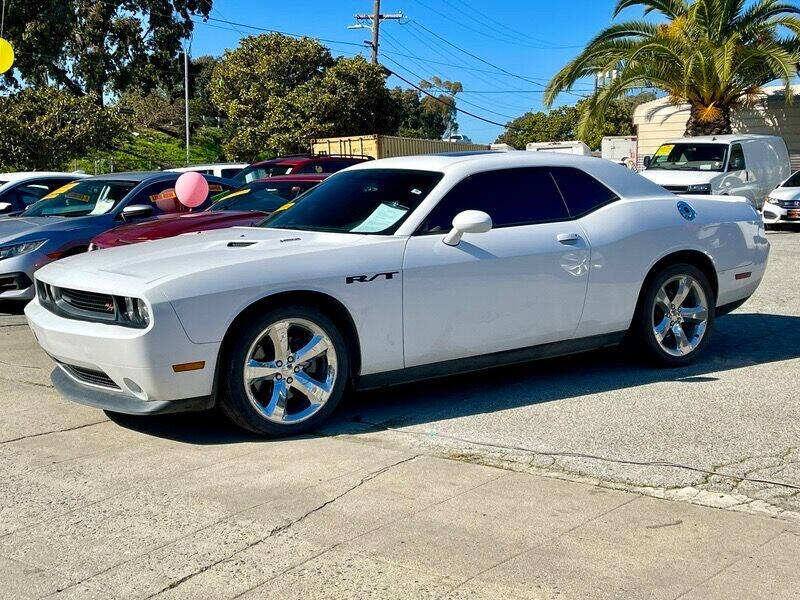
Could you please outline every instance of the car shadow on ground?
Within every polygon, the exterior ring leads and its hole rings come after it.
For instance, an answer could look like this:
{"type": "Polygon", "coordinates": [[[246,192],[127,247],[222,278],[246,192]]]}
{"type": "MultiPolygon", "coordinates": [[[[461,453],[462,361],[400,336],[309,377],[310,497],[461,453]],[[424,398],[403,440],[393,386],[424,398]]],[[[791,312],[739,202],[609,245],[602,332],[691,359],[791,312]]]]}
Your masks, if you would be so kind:
{"type": "MultiPolygon", "coordinates": [[[[713,374],[722,371],[787,360],[800,357],[800,317],[757,313],[734,313],[718,320],[707,348],[702,357],[692,365],[675,369],[649,367],[628,357],[621,348],[609,348],[581,354],[352,394],[345,400],[329,423],[312,435],[356,434],[375,429],[409,426],[472,415],[484,414],[584,395],[595,394],[671,380],[681,385],[697,385],[716,380],[713,374]]],[[[232,425],[217,411],[146,417],[109,415],[117,424],[147,434],[192,444],[219,444],[258,441],[262,438],[241,431],[232,425]]]]}

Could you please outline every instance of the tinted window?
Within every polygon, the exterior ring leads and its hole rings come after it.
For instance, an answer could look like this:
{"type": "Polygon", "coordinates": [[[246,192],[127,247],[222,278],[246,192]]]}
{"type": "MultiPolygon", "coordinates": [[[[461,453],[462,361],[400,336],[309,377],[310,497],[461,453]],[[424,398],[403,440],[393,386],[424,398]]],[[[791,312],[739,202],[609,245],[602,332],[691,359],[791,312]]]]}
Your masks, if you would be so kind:
{"type": "Polygon", "coordinates": [[[800,187],[800,171],[797,171],[784,183],[782,187],[800,187]]]}
{"type": "Polygon", "coordinates": [[[283,197],[287,200],[293,200],[302,193],[314,187],[320,183],[316,181],[296,182],[289,182],[284,181],[280,182],[270,182],[262,185],[270,193],[283,197]]]}
{"type": "Polygon", "coordinates": [[[221,176],[224,178],[231,178],[233,177],[241,171],[241,168],[235,167],[237,168],[225,168],[221,169],[221,176]]]}
{"type": "Polygon", "coordinates": [[[132,190],[139,182],[131,181],[119,181],[104,179],[85,179],[67,184],[48,194],[25,211],[24,216],[46,216],[51,215],[69,217],[74,217],[105,214],[115,208],[132,190]]]}
{"type": "Polygon", "coordinates": [[[542,168],[525,168],[494,171],[472,175],[458,183],[439,203],[431,212],[421,227],[422,232],[446,232],[452,228],[452,221],[457,214],[465,210],[480,210],[490,215],[494,227],[504,227],[562,220],[570,217],[550,172],[542,168]]]}
{"type": "MultiPolygon", "coordinates": [[[[150,185],[137,194],[136,198],[129,203],[132,204],[152,204],[157,214],[168,213],[188,212],[191,210],[178,200],[174,190],[175,184],[175,180],[167,180],[150,185]]],[[[211,198],[221,192],[230,190],[230,186],[209,182],[209,194],[204,203],[195,209],[195,211],[207,208],[211,203],[211,198]]]]}
{"type": "Polygon", "coordinates": [[[619,198],[614,193],[594,178],[579,169],[569,168],[552,168],[551,172],[566,203],[571,217],[576,218],[584,215],[619,198]]]}
{"type": "Polygon", "coordinates": [[[737,171],[746,169],[744,153],[741,144],[735,144],[731,147],[728,171],[737,171]]]}
{"type": "Polygon", "coordinates": [[[419,205],[441,179],[443,173],[395,169],[362,169],[339,174],[310,190],[294,203],[289,203],[283,211],[277,211],[264,223],[264,227],[334,232],[389,235],[395,232],[400,225],[419,205]]]}
{"type": "Polygon", "coordinates": [[[209,209],[211,211],[256,211],[271,212],[275,210],[286,203],[286,199],[269,192],[261,186],[260,189],[254,185],[241,188],[222,198],[209,209]]]}

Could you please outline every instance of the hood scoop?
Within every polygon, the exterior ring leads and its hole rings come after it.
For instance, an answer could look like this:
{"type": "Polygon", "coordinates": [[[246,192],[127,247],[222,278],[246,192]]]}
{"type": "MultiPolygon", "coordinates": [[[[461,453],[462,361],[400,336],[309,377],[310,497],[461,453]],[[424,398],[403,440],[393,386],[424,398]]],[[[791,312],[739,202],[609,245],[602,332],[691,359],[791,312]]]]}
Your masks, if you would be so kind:
{"type": "Polygon", "coordinates": [[[253,241],[232,241],[227,243],[227,247],[232,248],[238,248],[251,246],[257,243],[253,241]]]}

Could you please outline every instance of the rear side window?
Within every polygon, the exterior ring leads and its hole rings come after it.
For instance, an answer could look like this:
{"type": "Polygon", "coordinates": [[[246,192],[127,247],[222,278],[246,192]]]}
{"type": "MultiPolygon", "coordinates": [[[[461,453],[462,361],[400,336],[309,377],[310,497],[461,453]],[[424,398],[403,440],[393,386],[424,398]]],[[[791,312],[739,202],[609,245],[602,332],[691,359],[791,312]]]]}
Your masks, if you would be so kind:
{"type": "Polygon", "coordinates": [[[239,168],[223,168],[221,171],[221,176],[224,178],[231,178],[233,177],[243,169],[239,168]]]}
{"type": "Polygon", "coordinates": [[[618,200],[618,196],[604,185],[583,171],[574,168],[562,167],[555,167],[550,169],[567,206],[570,217],[575,218],[581,217],[606,204],[618,200]]]}
{"type": "Polygon", "coordinates": [[[519,168],[493,171],[471,175],[460,182],[448,193],[430,213],[420,228],[422,233],[437,233],[449,231],[455,216],[465,210],[480,210],[490,215],[495,228],[550,222],[568,219],[569,215],[553,178],[547,168],[519,168]]]}

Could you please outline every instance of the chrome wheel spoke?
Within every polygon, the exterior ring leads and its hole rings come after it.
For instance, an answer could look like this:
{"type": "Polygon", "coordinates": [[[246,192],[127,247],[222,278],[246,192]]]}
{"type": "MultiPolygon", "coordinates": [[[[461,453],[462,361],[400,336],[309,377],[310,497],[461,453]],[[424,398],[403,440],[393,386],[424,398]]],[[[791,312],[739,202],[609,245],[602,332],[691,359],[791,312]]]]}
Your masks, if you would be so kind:
{"type": "Polygon", "coordinates": [[[262,411],[270,420],[283,421],[286,414],[286,408],[288,397],[288,387],[283,379],[273,381],[273,390],[268,404],[263,409],[262,411]]]}
{"type": "Polygon", "coordinates": [[[675,295],[671,303],[677,308],[681,307],[692,289],[692,283],[687,276],[683,276],[678,279],[678,287],[675,295]]]}
{"type": "Polygon", "coordinates": [[[287,358],[290,352],[289,348],[288,331],[290,324],[289,322],[278,322],[269,329],[268,335],[273,345],[275,356],[275,362],[280,361],[285,364],[287,358]]]}
{"type": "Polygon", "coordinates": [[[275,362],[262,362],[250,358],[245,369],[245,378],[248,383],[253,384],[265,380],[271,380],[280,372],[280,368],[276,366],[275,362]]]}
{"type": "Polygon", "coordinates": [[[667,295],[666,291],[663,286],[657,294],[655,299],[656,305],[661,307],[664,312],[668,312],[670,307],[670,301],[667,295]]]}
{"type": "Polygon", "coordinates": [[[694,307],[685,307],[680,309],[680,314],[683,319],[692,321],[703,322],[707,320],[708,316],[708,309],[702,306],[696,306],[694,307]]]}
{"type": "Polygon", "coordinates": [[[330,387],[325,383],[317,381],[304,372],[301,371],[294,374],[291,386],[303,394],[312,402],[321,402],[330,394],[330,387]]]}
{"type": "Polygon", "coordinates": [[[665,337],[670,329],[670,322],[666,315],[658,325],[654,326],[654,331],[656,339],[659,343],[663,343],[665,337]]]}
{"type": "Polygon", "coordinates": [[[676,349],[679,354],[684,355],[689,353],[693,348],[680,324],[674,324],[671,329],[676,341],[676,349]]]}
{"type": "Polygon", "coordinates": [[[307,362],[327,352],[329,345],[327,338],[323,335],[318,334],[313,336],[309,342],[294,354],[296,364],[299,363],[307,362]]]}

